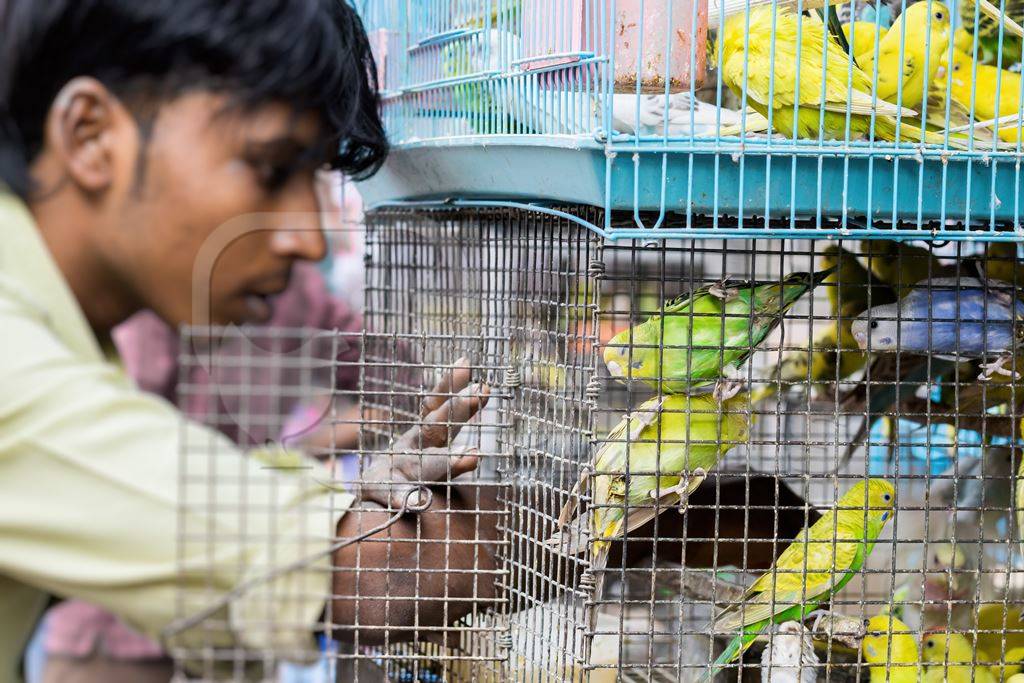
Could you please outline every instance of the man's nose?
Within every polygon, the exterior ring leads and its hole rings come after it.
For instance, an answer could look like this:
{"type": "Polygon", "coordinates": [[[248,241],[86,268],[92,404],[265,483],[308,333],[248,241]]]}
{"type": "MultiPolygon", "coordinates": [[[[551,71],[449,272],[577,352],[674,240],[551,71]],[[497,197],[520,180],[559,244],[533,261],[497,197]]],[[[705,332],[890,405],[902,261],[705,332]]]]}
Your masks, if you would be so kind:
{"type": "Polygon", "coordinates": [[[314,215],[312,219],[313,226],[306,226],[295,224],[278,228],[274,232],[271,239],[271,247],[276,255],[287,258],[311,261],[320,261],[326,256],[327,246],[325,237],[314,215]]]}

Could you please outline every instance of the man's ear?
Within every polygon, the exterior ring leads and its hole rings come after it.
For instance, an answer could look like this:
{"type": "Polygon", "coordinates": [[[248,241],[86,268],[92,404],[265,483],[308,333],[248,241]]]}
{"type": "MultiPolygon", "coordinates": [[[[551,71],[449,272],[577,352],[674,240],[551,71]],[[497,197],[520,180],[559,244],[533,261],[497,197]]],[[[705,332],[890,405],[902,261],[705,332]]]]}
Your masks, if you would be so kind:
{"type": "Polygon", "coordinates": [[[118,162],[117,155],[118,142],[125,132],[117,128],[128,114],[119,101],[100,81],[90,77],[77,77],[68,82],[57,95],[47,116],[45,145],[55,156],[62,169],[62,176],[88,194],[95,194],[110,189],[116,179],[118,162]]]}

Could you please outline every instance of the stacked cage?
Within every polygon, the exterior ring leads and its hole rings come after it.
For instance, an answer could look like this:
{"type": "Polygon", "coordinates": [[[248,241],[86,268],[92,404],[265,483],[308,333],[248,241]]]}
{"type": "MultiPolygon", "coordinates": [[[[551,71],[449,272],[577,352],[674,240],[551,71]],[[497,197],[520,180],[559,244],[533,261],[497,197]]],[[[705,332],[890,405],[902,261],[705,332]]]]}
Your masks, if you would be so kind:
{"type": "MultiPolygon", "coordinates": [[[[327,608],[322,629],[340,642],[324,647],[324,668],[335,680],[469,681],[830,681],[1009,680],[1024,664],[1024,563],[1018,522],[1024,382],[1016,347],[1024,341],[1023,263],[1020,259],[1020,26],[1014,3],[868,2],[683,2],[679,0],[460,0],[452,2],[366,1],[361,8],[374,47],[384,115],[395,150],[381,174],[366,181],[365,330],[351,341],[359,359],[324,354],[331,369],[358,368],[358,389],[330,391],[328,422],[359,428],[358,453],[385,452],[422,414],[433,387],[463,357],[475,381],[490,387],[490,403],[446,448],[477,450],[480,466],[440,490],[469,500],[443,509],[472,530],[429,539],[420,527],[365,542],[413,544],[415,566],[348,565],[334,569],[394,577],[383,610],[411,609],[416,626],[369,637],[359,623],[338,623],[327,608]],[[343,417],[336,403],[350,399],[360,412],[343,417]]],[[[213,451],[193,449],[189,470],[209,484],[213,451]]],[[[340,488],[366,474],[356,469],[333,483],[340,488]]],[[[340,457],[336,444],[323,450],[330,462],[340,457]]]]}

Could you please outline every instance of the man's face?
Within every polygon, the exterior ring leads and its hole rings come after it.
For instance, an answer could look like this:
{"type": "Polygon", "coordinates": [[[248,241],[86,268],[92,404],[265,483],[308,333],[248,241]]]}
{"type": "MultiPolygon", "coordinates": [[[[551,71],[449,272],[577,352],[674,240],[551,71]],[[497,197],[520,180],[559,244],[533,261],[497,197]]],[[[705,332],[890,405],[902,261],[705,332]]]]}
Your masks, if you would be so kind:
{"type": "Polygon", "coordinates": [[[295,260],[321,260],[325,253],[314,186],[318,155],[312,153],[320,129],[316,116],[297,116],[285,105],[269,105],[255,110],[225,109],[225,98],[204,93],[185,95],[161,107],[154,120],[146,148],[135,148],[138,169],[112,189],[112,209],[95,245],[114,277],[133,290],[141,305],[152,309],[170,323],[219,324],[265,321],[271,315],[267,299],[285,289],[295,260]]]}

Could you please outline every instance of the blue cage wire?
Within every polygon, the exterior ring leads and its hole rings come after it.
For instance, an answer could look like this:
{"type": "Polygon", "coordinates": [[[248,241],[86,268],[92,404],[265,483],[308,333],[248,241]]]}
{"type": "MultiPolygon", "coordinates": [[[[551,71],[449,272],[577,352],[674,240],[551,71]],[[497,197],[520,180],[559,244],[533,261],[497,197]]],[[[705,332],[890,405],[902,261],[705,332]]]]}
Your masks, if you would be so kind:
{"type": "Polygon", "coordinates": [[[1016,21],[997,28],[995,46],[981,38],[987,4],[963,0],[950,6],[928,0],[928,7],[947,16],[937,25],[898,21],[911,2],[840,4],[836,16],[856,20],[824,40],[866,46],[873,65],[864,58],[839,58],[801,31],[793,52],[781,18],[805,10],[801,21],[829,21],[820,1],[669,0],[363,0],[359,4],[371,36],[383,89],[383,111],[395,152],[382,173],[361,187],[372,206],[448,201],[465,206],[535,206],[544,211],[557,202],[604,207],[604,224],[591,227],[607,238],[681,236],[820,236],[869,237],[884,229],[889,238],[932,236],[953,239],[1015,239],[1021,211],[1019,78],[1000,49],[1019,43],[1016,21]],[[870,94],[867,108],[813,102],[825,72],[838,79],[839,89],[852,88],[859,69],[879,91],[890,74],[884,30],[896,17],[896,63],[922,62],[927,98],[899,85],[894,93],[870,94]],[[771,26],[731,52],[722,38],[747,32],[765,9],[774,15],[771,26]],[[918,124],[936,134],[924,143],[903,127],[891,142],[879,131],[890,111],[901,126],[918,124]],[[789,128],[796,98],[804,102],[799,116],[810,117],[812,132],[789,128]],[[990,77],[995,69],[994,93],[963,86],[990,77]],[[789,87],[801,93],[787,102],[781,94],[789,87]],[[999,101],[996,123],[988,116],[999,101]],[[779,106],[757,107],[766,98],[779,106]],[[856,132],[866,124],[874,134],[856,132]]]}

